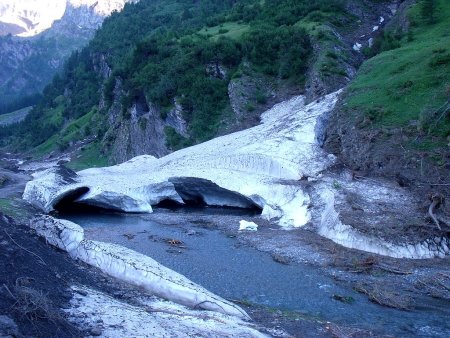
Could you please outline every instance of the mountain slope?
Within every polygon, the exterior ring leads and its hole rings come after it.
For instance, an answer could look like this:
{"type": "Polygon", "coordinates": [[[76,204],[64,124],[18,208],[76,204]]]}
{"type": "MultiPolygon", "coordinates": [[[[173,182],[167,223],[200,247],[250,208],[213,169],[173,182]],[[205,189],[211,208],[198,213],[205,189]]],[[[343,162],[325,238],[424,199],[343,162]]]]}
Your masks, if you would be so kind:
{"type": "Polygon", "coordinates": [[[378,22],[380,16],[392,16],[390,7],[395,1],[296,1],[217,1],[204,2],[174,1],[142,1],[108,18],[88,47],[69,60],[63,73],[46,88],[44,99],[23,124],[3,131],[9,143],[19,150],[34,148],[33,153],[39,155],[54,151],[65,150],[89,139],[91,144],[83,148],[90,154],[102,154],[114,164],[144,153],[161,156],[171,151],[207,140],[219,135],[247,128],[259,123],[259,114],[274,104],[300,93],[306,93],[310,100],[342,87],[351,79],[362,60],[361,54],[353,50],[354,37],[364,34],[371,37],[373,23],[378,22]],[[37,124],[43,126],[45,133],[32,127],[37,124]]]}
{"type": "Polygon", "coordinates": [[[404,19],[394,22],[377,42],[382,52],[364,63],[355,79],[346,91],[340,104],[329,124],[327,149],[339,155],[345,163],[354,169],[396,177],[403,185],[413,182],[448,183],[450,163],[449,139],[450,131],[450,27],[447,22],[450,15],[450,4],[446,1],[435,1],[435,10],[431,20],[422,11],[423,2],[404,7],[403,13],[398,15],[404,19]]]}
{"type": "Polygon", "coordinates": [[[86,45],[102,22],[113,10],[121,10],[126,2],[133,1],[121,0],[117,1],[107,0],[98,1],[88,0],[31,1],[18,2],[6,0],[1,0],[0,5],[0,22],[4,23],[3,27],[12,27],[14,31],[4,31],[6,36],[0,37],[0,109],[0,113],[7,113],[36,103],[40,92],[51,80],[54,75],[62,66],[65,60],[74,50],[79,49],[86,45]],[[10,36],[6,33],[18,33],[21,37],[10,36]]]}

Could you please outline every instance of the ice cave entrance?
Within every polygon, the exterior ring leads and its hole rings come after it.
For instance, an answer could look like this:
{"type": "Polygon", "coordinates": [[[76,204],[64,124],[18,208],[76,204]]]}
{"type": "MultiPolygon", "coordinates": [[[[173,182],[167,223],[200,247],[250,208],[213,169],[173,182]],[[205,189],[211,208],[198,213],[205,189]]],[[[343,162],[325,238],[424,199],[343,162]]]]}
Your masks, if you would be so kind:
{"type": "Polygon", "coordinates": [[[189,177],[184,177],[180,178],[172,178],[168,180],[174,185],[176,191],[183,201],[184,205],[176,201],[166,199],[159,202],[155,207],[168,208],[168,209],[187,208],[195,209],[199,208],[210,207],[230,209],[239,209],[246,210],[252,214],[260,214],[262,211],[262,207],[258,205],[248,198],[241,194],[222,188],[216,184],[208,180],[204,179],[189,177]]]}
{"type": "MultiPolygon", "coordinates": [[[[239,193],[225,189],[210,181],[205,179],[190,177],[169,178],[180,198],[179,200],[165,199],[151,205],[155,208],[176,209],[181,209],[192,212],[206,208],[221,209],[230,211],[234,210],[241,213],[251,215],[260,215],[263,207],[257,204],[249,198],[239,193]]],[[[62,214],[71,213],[89,213],[103,211],[121,211],[120,206],[108,205],[98,206],[76,201],[90,190],[88,187],[80,187],[66,193],[54,206],[55,210],[62,214]]]]}

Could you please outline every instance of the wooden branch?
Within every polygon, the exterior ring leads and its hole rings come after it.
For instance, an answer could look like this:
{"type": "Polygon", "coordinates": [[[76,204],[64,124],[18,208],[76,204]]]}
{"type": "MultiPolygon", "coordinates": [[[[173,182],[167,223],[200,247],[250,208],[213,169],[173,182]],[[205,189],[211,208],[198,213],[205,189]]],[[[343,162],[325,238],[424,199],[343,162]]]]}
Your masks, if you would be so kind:
{"type": "Polygon", "coordinates": [[[12,238],[8,232],[4,229],[4,231],[13,243],[23,250],[33,255],[39,259],[43,265],[47,265],[43,259],[41,257],[20,245],[12,238]]]}
{"type": "Polygon", "coordinates": [[[408,271],[402,271],[394,268],[390,268],[390,267],[378,264],[377,267],[382,270],[388,272],[401,275],[409,275],[413,273],[414,272],[408,271]]]}
{"type": "Polygon", "coordinates": [[[3,286],[12,298],[17,301],[17,299],[10,290],[6,284],[3,284],[3,286]]]}
{"type": "Polygon", "coordinates": [[[445,225],[450,227],[450,220],[447,218],[443,216],[439,215],[437,215],[436,218],[437,218],[439,222],[443,223],[445,225]]]}
{"type": "Polygon", "coordinates": [[[437,195],[432,195],[431,199],[432,201],[431,205],[429,206],[428,213],[431,218],[434,222],[439,230],[442,231],[439,222],[434,214],[434,210],[441,202],[441,198],[437,195]]]}

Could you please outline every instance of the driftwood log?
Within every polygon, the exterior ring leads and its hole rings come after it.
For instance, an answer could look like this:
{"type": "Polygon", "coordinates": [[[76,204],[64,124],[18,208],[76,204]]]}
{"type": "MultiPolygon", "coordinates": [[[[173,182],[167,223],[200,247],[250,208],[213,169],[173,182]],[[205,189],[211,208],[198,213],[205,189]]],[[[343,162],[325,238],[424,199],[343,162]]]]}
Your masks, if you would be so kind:
{"type": "Polygon", "coordinates": [[[442,229],[440,223],[441,223],[447,226],[450,226],[450,221],[446,218],[443,216],[437,215],[436,216],[435,211],[443,205],[445,201],[445,199],[443,195],[438,193],[432,193],[430,197],[431,203],[428,209],[428,213],[430,217],[433,221],[439,230],[442,231],[442,229]]]}

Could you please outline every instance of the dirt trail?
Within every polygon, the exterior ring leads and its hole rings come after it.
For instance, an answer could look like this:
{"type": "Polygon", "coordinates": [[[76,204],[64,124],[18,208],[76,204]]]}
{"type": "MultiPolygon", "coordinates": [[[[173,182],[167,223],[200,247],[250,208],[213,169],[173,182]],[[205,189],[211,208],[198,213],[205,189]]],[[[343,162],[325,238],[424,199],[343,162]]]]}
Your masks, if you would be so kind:
{"type": "Polygon", "coordinates": [[[0,184],[0,198],[11,198],[20,197],[24,189],[27,182],[33,178],[29,175],[24,173],[18,172],[14,172],[8,169],[0,168],[0,182],[3,181],[3,184],[0,184]]]}

